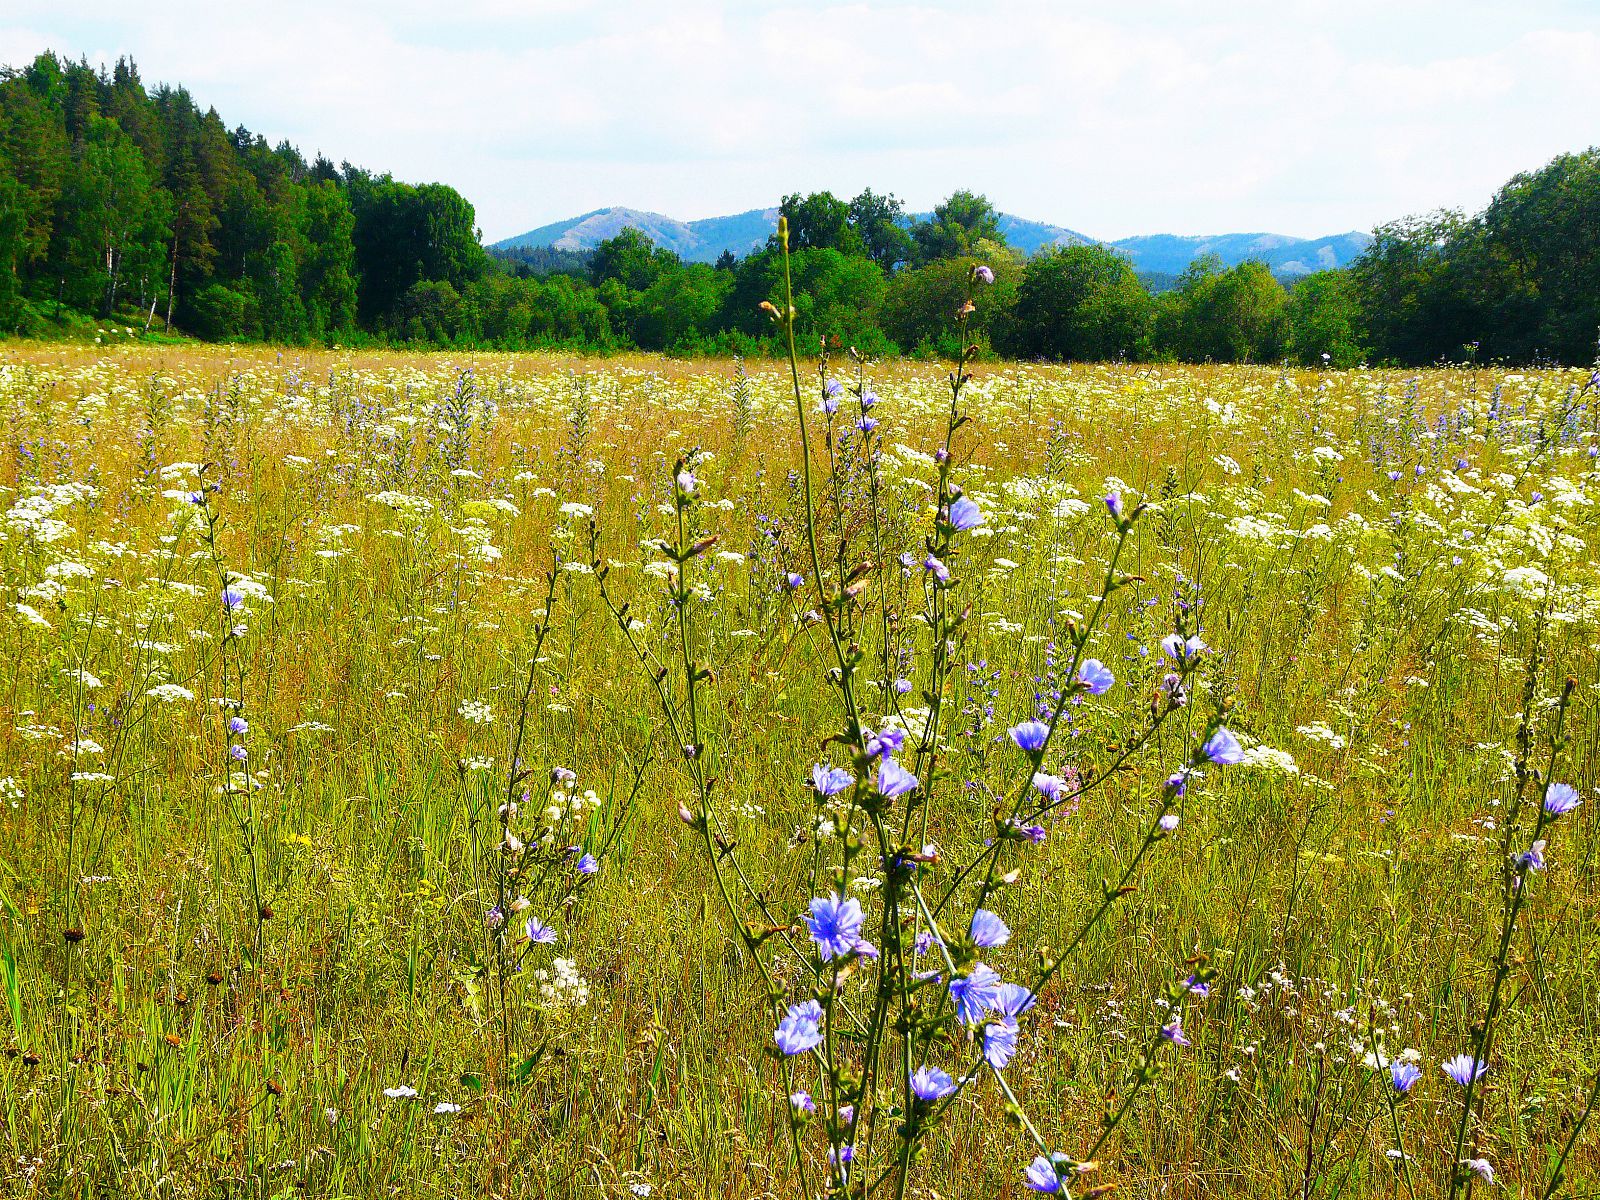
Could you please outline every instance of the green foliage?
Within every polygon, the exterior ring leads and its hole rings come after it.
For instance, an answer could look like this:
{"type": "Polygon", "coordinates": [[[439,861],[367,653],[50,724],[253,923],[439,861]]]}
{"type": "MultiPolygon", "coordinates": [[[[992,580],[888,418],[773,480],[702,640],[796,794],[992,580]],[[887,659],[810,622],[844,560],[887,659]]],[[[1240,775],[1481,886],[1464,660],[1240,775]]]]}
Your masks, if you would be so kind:
{"type": "MultiPolygon", "coordinates": [[[[934,353],[953,358],[960,349],[956,323],[958,313],[970,290],[968,278],[980,260],[973,258],[939,260],[895,275],[881,307],[879,320],[889,338],[907,352],[934,353]]],[[[995,262],[995,285],[978,289],[972,297],[976,309],[971,323],[979,341],[1004,346],[1012,342],[1011,324],[1017,297],[1019,271],[1008,259],[995,262]]]]}
{"type": "Polygon", "coordinates": [[[804,196],[797,194],[785,196],[780,205],[780,216],[787,219],[791,250],[798,251],[813,249],[829,249],[852,255],[865,254],[865,244],[861,236],[852,226],[852,206],[825,191],[804,196]]]}
{"type": "Polygon", "coordinates": [[[1072,246],[1038,253],[1027,263],[1019,286],[1010,342],[996,347],[1020,356],[1093,361],[1139,356],[1148,337],[1153,314],[1151,300],[1126,258],[1104,246],[1072,246]]]}
{"type": "Polygon", "coordinates": [[[913,246],[902,203],[891,194],[880,195],[866,188],[850,202],[850,223],[862,242],[864,253],[886,272],[891,272],[911,259],[913,246]]]}
{"type": "Polygon", "coordinates": [[[1155,335],[1159,348],[1181,360],[1192,362],[1269,362],[1281,357],[1285,343],[1287,294],[1263,263],[1249,261],[1225,270],[1213,256],[1196,261],[1181,275],[1178,289],[1162,296],[1156,308],[1155,335]]]}
{"type": "Polygon", "coordinates": [[[937,261],[971,256],[977,252],[979,241],[988,241],[1005,244],[998,225],[998,214],[986,197],[966,190],[958,190],[936,207],[929,220],[917,222],[911,229],[916,265],[925,265],[937,261]]]}
{"type": "Polygon", "coordinates": [[[1360,337],[1361,315],[1360,298],[1349,272],[1329,270],[1312,274],[1295,283],[1289,294],[1286,317],[1288,333],[1287,353],[1302,365],[1324,364],[1343,369],[1357,366],[1367,356],[1360,337]]]}

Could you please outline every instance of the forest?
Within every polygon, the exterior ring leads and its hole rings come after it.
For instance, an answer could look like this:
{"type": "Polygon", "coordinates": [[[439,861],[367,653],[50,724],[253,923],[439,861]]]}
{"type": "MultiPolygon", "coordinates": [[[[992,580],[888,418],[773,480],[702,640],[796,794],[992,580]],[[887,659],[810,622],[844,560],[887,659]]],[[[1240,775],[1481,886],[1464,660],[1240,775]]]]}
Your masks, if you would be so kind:
{"type": "MultiPolygon", "coordinates": [[[[182,335],[204,340],[306,345],[661,351],[678,355],[778,352],[761,302],[774,300],[782,280],[776,246],[710,265],[684,262],[631,229],[587,252],[484,250],[471,203],[446,183],[413,184],[298,149],[226,123],[181,86],[146,88],[130,59],[108,70],[46,54],[0,74],[0,332],[28,337],[182,335]]],[[[789,226],[802,343],[854,346],[866,354],[956,353],[954,316],[974,266],[988,266],[995,282],[977,297],[973,325],[982,352],[1024,360],[1426,365],[1443,363],[1584,364],[1594,360],[1600,323],[1600,149],[1589,148],[1510,179],[1477,215],[1444,211],[1401,219],[1376,229],[1374,244],[1352,268],[1280,280],[1263,263],[1198,260],[1170,286],[1153,290],[1124,257],[1102,245],[1071,245],[1024,256],[1004,244],[995,209],[981,193],[959,189],[919,221],[891,194],[791,193],[780,204],[789,226]]]]}

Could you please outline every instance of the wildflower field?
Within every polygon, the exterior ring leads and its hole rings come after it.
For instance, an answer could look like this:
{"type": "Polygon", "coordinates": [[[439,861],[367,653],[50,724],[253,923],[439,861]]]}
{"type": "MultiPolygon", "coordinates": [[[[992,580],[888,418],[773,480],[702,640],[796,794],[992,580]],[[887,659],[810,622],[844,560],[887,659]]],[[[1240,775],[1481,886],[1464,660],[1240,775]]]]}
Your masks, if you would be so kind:
{"type": "Polygon", "coordinates": [[[1589,372],[1420,371],[824,362],[774,363],[121,347],[0,350],[3,715],[0,725],[0,1179],[14,1196],[1090,1196],[1596,1195],[1600,1161],[1587,1120],[1600,1066],[1600,928],[1596,928],[1597,412],[1589,372]]]}

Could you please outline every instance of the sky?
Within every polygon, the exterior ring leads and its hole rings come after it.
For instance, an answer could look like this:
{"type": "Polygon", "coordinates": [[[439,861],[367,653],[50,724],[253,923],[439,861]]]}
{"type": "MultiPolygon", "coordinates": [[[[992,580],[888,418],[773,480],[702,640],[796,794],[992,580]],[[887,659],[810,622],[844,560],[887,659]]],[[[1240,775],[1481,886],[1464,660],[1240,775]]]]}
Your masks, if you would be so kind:
{"type": "Polygon", "coordinates": [[[1113,4],[1020,0],[814,2],[685,0],[170,0],[146,6],[119,0],[4,0],[0,5],[0,64],[22,65],[43,49],[101,64],[131,55],[147,85],[181,84],[228,123],[408,181],[450,183],[473,203],[486,241],[614,204],[691,219],[773,206],[784,193],[828,189],[845,198],[869,186],[923,211],[959,187],[983,192],[1001,210],[1105,239],[1152,233],[1274,232],[1314,238],[1443,207],[1479,210],[1509,176],[1600,140],[1600,0],[1151,0],[1113,4]]]}

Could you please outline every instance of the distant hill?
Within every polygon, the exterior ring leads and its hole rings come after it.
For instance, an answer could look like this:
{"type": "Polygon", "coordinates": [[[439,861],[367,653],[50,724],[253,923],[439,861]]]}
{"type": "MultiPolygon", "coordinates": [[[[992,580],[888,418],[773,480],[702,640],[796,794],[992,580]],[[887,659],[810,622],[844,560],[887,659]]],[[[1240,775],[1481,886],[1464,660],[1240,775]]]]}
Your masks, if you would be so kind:
{"type": "Polygon", "coordinates": [[[1250,233],[1187,237],[1166,234],[1131,237],[1110,244],[1128,255],[1141,272],[1179,274],[1196,258],[1215,253],[1228,266],[1248,260],[1262,260],[1278,275],[1303,275],[1319,270],[1348,266],[1372,242],[1369,235],[1358,231],[1312,239],[1305,239],[1265,233],[1250,233]]]}
{"type": "MultiPolygon", "coordinates": [[[[542,246],[564,251],[586,251],[628,227],[636,228],[657,244],[692,262],[714,262],[725,250],[741,257],[761,248],[775,229],[779,210],[770,208],[687,222],[656,213],[621,207],[596,210],[570,220],[552,223],[495,243],[490,248],[501,252],[542,246]]],[[[1153,276],[1176,276],[1198,257],[1215,253],[1227,267],[1251,259],[1264,260],[1276,275],[1288,277],[1349,265],[1372,241],[1366,233],[1351,232],[1312,240],[1268,233],[1241,233],[1210,236],[1146,235],[1106,243],[1127,255],[1138,272],[1153,276]]],[[[1048,247],[1095,243],[1097,239],[1069,228],[1003,213],[999,215],[1000,228],[1010,245],[1029,255],[1048,247]]]]}
{"type": "Polygon", "coordinates": [[[638,229],[659,246],[670,250],[686,261],[713,263],[726,250],[740,257],[764,246],[769,235],[776,229],[778,210],[774,208],[685,222],[660,214],[622,207],[597,210],[572,219],[546,225],[493,244],[489,249],[505,251],[544,246],[567,251],[589,250],[628,227],[638,229]]]}

